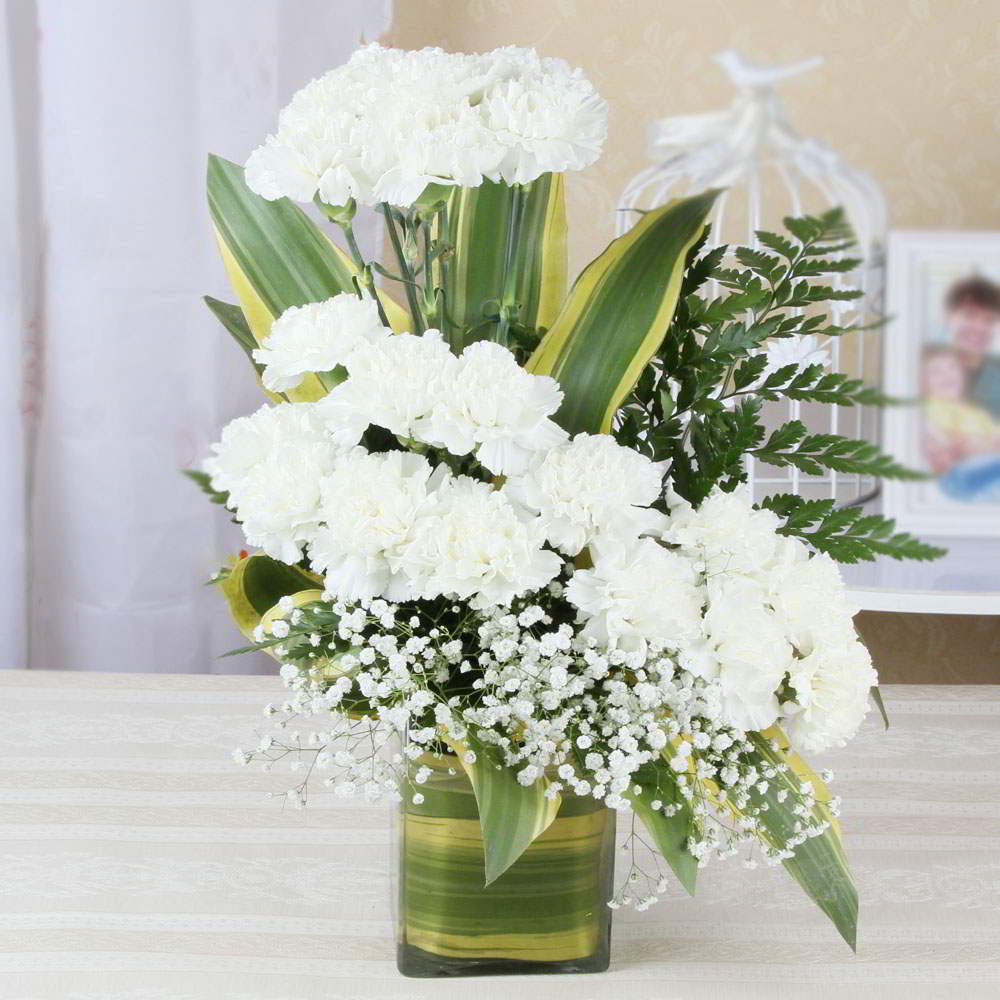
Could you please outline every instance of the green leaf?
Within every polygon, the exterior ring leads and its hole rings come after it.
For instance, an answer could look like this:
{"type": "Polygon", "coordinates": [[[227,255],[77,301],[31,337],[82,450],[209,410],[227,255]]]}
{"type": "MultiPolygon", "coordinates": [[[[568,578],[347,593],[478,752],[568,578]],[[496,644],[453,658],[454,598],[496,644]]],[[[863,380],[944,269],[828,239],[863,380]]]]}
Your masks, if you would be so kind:
{"type": "Polygon", "coordinates": [[[212,487],[210,476],[206,473],[199,470],[187,469],[181,470],[182,474],[192,480],[208,497],[210,502],[224,506],[228,503],[229,497],[228,492],[218,491],[212,487]]]}
{"type": "Polygon", "coordinates": [[[484,848],[486,885],[490,885],[508,869],[524,851],[555,820],[562,796],[546,797],[547,779],[541,779],[527,786],[520,784],[513,769],[506,764],[502,750],[493,744],[483,741],[470,727],[464,744],[447,740],[456,753],[472,784],[477,804],[484,848]],[[471,764],[467,759],[469,749],[475,753],[475,759],[471,764]]]}
{"type": "Polygon", "coordinates": [[[691,896],[695,895],[698,861],[687,849],[688,840],[696,830],[695,816],[690,805],[678,790],[674,773],[665,760],[641,766],[633,775],[631,788],[625,795],[652,838],[656,847],[666,860],[682,885],[691,896]],[[671,816],[665,815],[663,807],[674,806],[677,811],[671,816]],[[659,809],[651,808],[654,801],[663,803],[659,809]]]}
{"type": "Polygon", "coordinates": [[[256,362],[253,357],[253,352],[258,345],[247,323],[242,309],[238,306],[223,302],[210,296],[204,296],[203,300],[248,357],[255,371],[258,383],[265,394],[272,402],[277,403],[287,400],[284,395],[271,392],[263,387],[261,377],[264,367],[256,362]]]}
{"type": "Polygon", "coordinates": [[[202,299],[244,352],[259,375],[263,371],[263,367],[253,360],[253,351],[259,346],[248,325],[242,310],[239,306],[227,303],[206,295],[202,299]]]}
{"type": "Polygon", "coordinates": [[[274,559],[262,553],[255,553],[237,561],[227,573],[219,578],[218,584],[229,605],[232,616],[240,631],[248,638],[252,638],[253,631],[267,613],[282,597],[322,587],[322,579],[314,574],[274,559]]]}
{"type": "Polygon", "coordinates": [[[616,412],[663,341],[677,305],[687,253],[702,235],[705,219],[719,192],[712,191],[689,198],[677,200],[644,214],[632,230],[613,241],[580,275],[556,321],[532,356],[527,367],[532,373],[556,377],[565,392],[564,401],[555,419],[569,432],[609,432],[616,412]]]}
{"type": "Polygon", "coordinates": [[[809,474],[820,475],[828,468],[842,473],[868,475],[905,480],[927,479],[926,474],[903,466],[889,456],[882,454],[874,444],[863,440],[851,439],[836,434],[809,434],[802,421],[792,420],[775,430],[764,444],[752,450],[752,454],[761,460],[777,467],[794,466],[809,474]]]}
{"type": "MultiPolygon", "coordinates": [[[[323,300],[344,292],[355,294],[354,278],[356,270],[345,254],[333,245],[297,205],[284,198],[272,201],[261,198],[246,186],[242,167],[215,155],[208,158],[207,187],[209,210],[226,271],[236,293],[249,328],[258,346],[265,341],[274,319],[289,308],[323,300]]],[[[316,374],[308,374],[300,387],[286,393],[291,400],[315,400],[324,395],[327,389],[316,374]]],[[[381,297],[394,330],[409,329],[406,313],[386,296],[381,297]]]]}
{"type": "Polygon", "coordinates": [[[438,269],[446,275],[444,286],[446,307],[450,326],[449,339],[456,353],[473,340],[491,339],[496,332],[501,304],[515,308],[517,326],[539,331],[550,327],[565,299],[567,279],[567,234],[563,175],[550,173],[519,189],[506,184],[487,181],[477,187],[455,187],[448,204],[448,244],[455,249],[445,268],[438,269]],[[511,259],[511,273],[504,288],[507,257],[506,234],[516,211],[520,230],[511,259]]]}
{"type": "Polygon", "coordinates": [[[762,230],[757,230],[755,235],[759,243],[770,250],[778,253],[790,261],[794,260],[797,256],[798,250],[794,243],[781,235],[762,230]]]}
{"type": "Polygon", "coordinates": [[[825,552],[839,562],[873,561],[880,554],[896,559],[931,560],[942,557],[946,550],[923,542],[908,533],[895,531],[895,522],[878,514],[864,515],[862,507],[852,506],[837,508],[833,499],[807,500],[793,494],[774,494],[761,501],[759,506],[773,511],[786,520],[778,533],[798,536],[815,550],[825,552]]]}
{"type": "Polygon", "coordinates": [[[834,924],[845,941],[855,951],[858,913],[858,896],[840,836],[839,826],[828,805],[829,793],[822,782],[795,753],[775,748],[769,740],[758,734],[751,734],[757,752],[751,762],[761,765],[786,765],[788,769],[768,780],[768,790],[764,793],[754,790],[750,796],[756,807],[766,802],[768,808],[760,814],[762,832],[773,845],[782,846],[794,835],[794,824],[800,820],[791,808],[803,799],[799,783],[809,781],[813,786],[816,801],[808,822],[830,824],[823,834],[809,838],[793,850],[795,856],[782,862],[786,869],[834,924]],[[788,795],[783,803],[778,801],[777,795],[783,789],[788,795]]]}
{"type": "Polygon", "coordinates": [[[876,685],[871,688],[871,696],[878,710],[883,721],[884,727],[886,731],[890,728],[890,722],[881,692],[879,687],[876,685]]]}

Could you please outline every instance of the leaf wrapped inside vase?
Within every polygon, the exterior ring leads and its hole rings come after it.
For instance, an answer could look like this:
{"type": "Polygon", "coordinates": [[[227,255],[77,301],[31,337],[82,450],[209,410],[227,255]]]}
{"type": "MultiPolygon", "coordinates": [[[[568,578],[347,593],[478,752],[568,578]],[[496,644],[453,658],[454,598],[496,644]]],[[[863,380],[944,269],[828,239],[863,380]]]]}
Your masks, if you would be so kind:
{"type": "Polygon", "coordinates": [[[464,744],[449,741],[471,782],[478,808],[485,858],[486,885],[491,884],[506,871],[538,836],[546,830],[558,814],[561,800],[561,795],[546,795],[548,781],[542,778],[526,785],[520,783],[513,769],[507,766],[501,748],[484,741],[470,730],[464,744]]]}

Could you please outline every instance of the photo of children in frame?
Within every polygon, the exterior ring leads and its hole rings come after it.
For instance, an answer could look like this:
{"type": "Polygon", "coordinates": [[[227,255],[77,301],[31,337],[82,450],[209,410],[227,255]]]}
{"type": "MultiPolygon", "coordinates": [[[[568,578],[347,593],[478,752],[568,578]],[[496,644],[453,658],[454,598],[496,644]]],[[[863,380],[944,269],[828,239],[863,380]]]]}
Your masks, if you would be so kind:
{"type": "Polygon", "coordinates": [[[1000,284],[975,272],[952,283],[944,296],[944,322],[938,336],[926,341],[922,352],[921,375],[923,406],[923,453],[927,469],[938,477],[938,487],[950,499],[969,502],[1000,502],[1000,284]]]}
{"type": "Polygon", "coordinates": [[[882,511],[896,519],[899,528],[932,536],[1000,537],[1000,232],[970,231],[896,230],[890,233],[887,248],[887,324],[883,330],[883,388],[902,403],[883,410],[883,446],[910,466],[928,473],[928,479],[906,482],[886,480],[881,483],[882,511]]]}

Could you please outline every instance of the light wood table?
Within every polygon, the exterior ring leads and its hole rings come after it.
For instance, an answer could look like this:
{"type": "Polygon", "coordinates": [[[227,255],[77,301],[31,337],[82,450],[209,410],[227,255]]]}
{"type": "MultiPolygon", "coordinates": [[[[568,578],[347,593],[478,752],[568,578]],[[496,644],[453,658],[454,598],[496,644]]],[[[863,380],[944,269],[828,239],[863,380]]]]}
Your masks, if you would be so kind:
{"type": "Polygon", "coordinates": [[[857,958],[781,869],[745,871],[736,862],[707,868],[696,901],[678,892],[646,913],[616,913],[612,969],[604,975],[444,981],[404,980],[395,971],[389,888],[389,820],[386,811],[317,794],[304,812],[284,809],[266,793],[290,786],[287,775],[238,768],[229,757],[233,746],[251,743],[262,705],[281,696],[276,678],[96,674],[0,671],[0,999],[5,1000],[463,1000],[527,996],[541,1000],[941,1000],[1000,998],[1000,687],[890,687],[884,691],[893,727],[885,734],[872,716],[853,746],[823,762],[837,770],[836,790],[845,798],[844,827],[863,902],[857,958]]]}

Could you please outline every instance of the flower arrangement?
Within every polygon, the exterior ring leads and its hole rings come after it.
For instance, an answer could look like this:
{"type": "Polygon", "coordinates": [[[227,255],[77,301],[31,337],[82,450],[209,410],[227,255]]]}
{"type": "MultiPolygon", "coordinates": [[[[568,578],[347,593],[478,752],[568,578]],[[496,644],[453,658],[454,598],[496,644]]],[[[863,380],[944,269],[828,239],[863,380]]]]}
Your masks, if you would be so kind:
{"type": "MultiPolygon", "coordinates": [[[[755,505],[744,488],[746,455],[774,465],[898,476],[912,475],[866,442],[810,433],[796,420],[767,432],[761,420],[762,402],[785,397],[845,406],[882,401],[876,391],[828,368],[819,343],[853,328],[842,321],[855,293],[815,280],[854,269],[849,229],[840,213],[786,220],[787,234],[757,233],[761,248],[705,249],[713,191],[644,213],[567,287],[563,174],[594,162],[605,138],[607,107],[579,70],[513,47],[478,56],[369,47],[298,93],[244,169],[212,157],[208,196],[220,247],[240,305],[207,302],[250,357],[270,402],[227,425],[196,480],[239,521],[252,552],[226,566],[216,578],[250,644],[275,656],[290,694],[269,711],[276,729],[240,761],[306,757],[337,795],[397,799],[416,823],[443,773],[469,780],[474,795],[481,881],[499,886],[572,802],[629,813],[642,824],[659,857],[689,891],[709,859],[745,852],[787,868],[853,947],[858,906],[828,785],[797,755],[842,745],[858,731],[877,681],[834,560],[934,557],[936,552],[876,516],[786,494],[755,505]],[[359,203],[382,213],[393,263],[364,260],[352,231],[359,203]],[[341,251],[293,202],[313,201],[345,241],[341,251]],[[292,739],[292,722],[304,716],[312,732],[292,739]]],[[[664,867],[641,865],[634,861],[609,905],[649,906],[668,885],[664,867]]]]}

